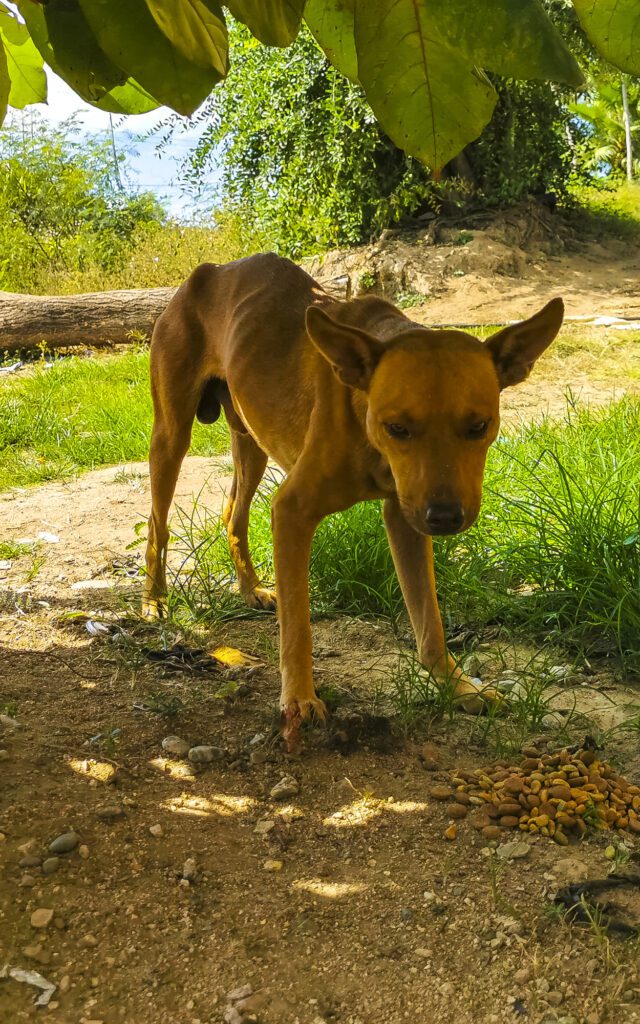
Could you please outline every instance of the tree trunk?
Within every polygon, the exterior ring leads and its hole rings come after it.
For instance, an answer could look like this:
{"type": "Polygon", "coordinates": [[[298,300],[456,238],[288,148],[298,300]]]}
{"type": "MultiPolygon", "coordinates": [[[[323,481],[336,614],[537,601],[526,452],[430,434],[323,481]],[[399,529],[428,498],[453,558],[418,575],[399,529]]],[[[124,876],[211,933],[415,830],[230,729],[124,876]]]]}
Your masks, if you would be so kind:
{"type": "Polygon", "coordinates": [[[626,80],[623,76],[621,81],[622,87],[623,114],[625,133],[626,151],[626,174],[629,181],[633,181],[633,155],[632,144],[631,121],[626,80]]]}
{"type": "Polygon", "coordinates": [[[171,287],[141,290],[128,290],[61,296],[37,296],[0,292],[0,350],[11,351],[36,348],[44,344],[50,349],[78,346],[97,346],[128,343],[141,340],[149,340],[156,319],[165,308],[176,289],[171,287]]]}

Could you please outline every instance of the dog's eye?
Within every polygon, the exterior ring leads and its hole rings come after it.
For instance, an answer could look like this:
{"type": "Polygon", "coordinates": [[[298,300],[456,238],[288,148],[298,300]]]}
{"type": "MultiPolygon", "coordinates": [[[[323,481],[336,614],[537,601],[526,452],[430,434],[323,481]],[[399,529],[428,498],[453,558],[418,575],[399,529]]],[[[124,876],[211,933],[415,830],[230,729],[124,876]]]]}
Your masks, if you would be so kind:
{"type": "Polygon", "coordinates": [[[486,436],[489,425],[489,420],[482,420],[484,421],[479,421],[470,425],[467,430],[467,437],[470,439],[480,439],[486,436]]]}
{"type": "Polygon", "coordinates": [[[403,440],[409,439],[411,435],[408,429],[397,423],[385,423],[384,426],[388,434],[393,438],[403,440]]]}

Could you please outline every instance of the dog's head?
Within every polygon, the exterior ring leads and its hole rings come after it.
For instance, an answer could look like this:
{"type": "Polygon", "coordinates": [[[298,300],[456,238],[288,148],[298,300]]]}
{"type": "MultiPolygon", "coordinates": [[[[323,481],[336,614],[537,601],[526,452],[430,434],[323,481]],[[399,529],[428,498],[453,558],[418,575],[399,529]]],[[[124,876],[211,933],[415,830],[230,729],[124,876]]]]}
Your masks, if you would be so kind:
{"type": "Polygon", "coordinates": [[[341,383],[367,394],[366,432],[371,443],[388,461],[404,515],[415,529],[426,534],[452,534],[467,529],[477,518],[481,501],[483,475],[488,448],[498,435],[500,391],[523,381],[561,328],[564,306],[558,297],[529,319],[504,328],[484,342],[468,334],[453,330],[404,329],[396,338],[384,343],[359,328],[339,323],[317,305],[307,310],[307,329],[311,339],[330,364],[341,383]]]}

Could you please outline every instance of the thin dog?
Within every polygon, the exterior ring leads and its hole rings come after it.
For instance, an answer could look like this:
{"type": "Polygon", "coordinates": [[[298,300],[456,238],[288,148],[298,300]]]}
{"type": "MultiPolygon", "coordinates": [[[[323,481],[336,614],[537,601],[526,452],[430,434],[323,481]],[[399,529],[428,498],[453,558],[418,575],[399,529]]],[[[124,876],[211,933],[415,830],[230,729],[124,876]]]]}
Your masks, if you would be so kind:
{"type": "Polygon", "coordinates": [[[296,264],[272,254],[260,254],[225,265],[201,264],[180,288],[156,323],[151,344],[151,380],[155,415],[150,452],[151,508],[143,613],[150,618],[162,614],[166,604],[166,564],[169,512],[182,461],[189,447],[194,417],[211,424],[223,408],[230,428],[234,475],[224,518],[240,591],[250,607],[279,610],[282,729],[290,750],[298,744],[301,721],[312,713],[326,715],[313,683],[308,571],[312,538],[321,519],[361,501],[382,499],[385,524],[396,570],[415,635],[419,659],[437,682],[449,684],[456,699],[465,710],[476,713],[498,695],[468,678],[447,651],[434,578],[432,535],[456,534],[472,526],[479,512],[487,450],[498,434],[500,390],[522,381],[559,331],[565,307],[558,297],[529,319],[504,328],[484,342],[458,330],[433,330],[414,323],[388,301],[372,296],[337,302],[296,264]],[[248,547],[249,510],[270,457],[287,473],[272,502],[272,515],[276,593],[261,586],[248,547]]]}

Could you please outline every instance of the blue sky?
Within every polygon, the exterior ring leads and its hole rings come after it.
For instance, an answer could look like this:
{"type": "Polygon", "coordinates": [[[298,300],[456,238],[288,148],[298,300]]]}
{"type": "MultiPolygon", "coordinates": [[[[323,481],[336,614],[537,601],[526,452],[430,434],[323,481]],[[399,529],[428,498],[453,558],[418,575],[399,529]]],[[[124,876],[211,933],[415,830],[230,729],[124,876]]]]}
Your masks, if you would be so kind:
{"type": "MultiPolygon", "coordinates": [[[[174,139],[159,153],[157,149],[158,142],[155,138],[136,141],[136,136],[143,135],[174,112],[165,107],[145,114],[125,117],[112,115],[116,145],[127,152],[127,178],[136,189],[153,191],[165,200],[171,214],[180,219],[190,219],[194,211],[193,197],[184,194],[181,182],[180,166],[186,155],[197,139],[203,127],[190,126],[188,120],[183,118],[185,130],[175,134],[174,139]]],[[[43,119],[52,124],[58,124],[75,114],[80,124],[92,135],[110,134],[110,115],[88,105],[59,78],[47,69],[49,95],[47,104],[39,104],[34,108],[43,119]]],[[[211,172],[208,183],[212,183],[215,175],[211,172]]]]}

